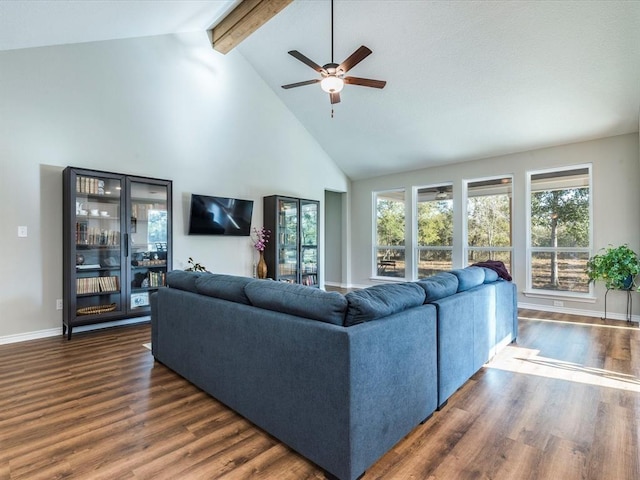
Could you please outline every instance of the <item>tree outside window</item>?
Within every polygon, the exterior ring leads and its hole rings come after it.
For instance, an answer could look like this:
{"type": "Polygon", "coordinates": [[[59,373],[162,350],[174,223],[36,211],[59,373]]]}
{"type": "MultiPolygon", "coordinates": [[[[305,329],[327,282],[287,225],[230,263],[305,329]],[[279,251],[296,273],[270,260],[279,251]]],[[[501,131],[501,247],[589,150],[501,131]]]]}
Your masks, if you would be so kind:
{"type": "Polygon", "coordinates": [[[581,294],[589,293],[589,283],[585,270],[591,250],[590,212],[591,208],[590,167],[569,170],[535,173],[530,174],[530,231],[529,282],[532,289],[559,291],[581,294]]]}
{"type": "Polygon", "coordinates": [[[468,264],[489,260],[498,260],[503,262],[509,271],[511,271],[512,255],[511,221],[512,203],[512,179],[507,177],[467,182],[467,260],[468,264]]]}
{"type": "Polygon", "coordinates": [[[157,248],[151,246],[159,244],[166,245],[168,237],[167,226],[168,225],[167,218],[167,211],[163,210],[149,209],[147,213],[148,215],[148,219],[147,242],[150,250],[154,250],[157,248]]]}
{"type": "Polygon", "coordinates": [[[375,259],[375,275],[386,277],[405,277],[405,190],[395,190],[385,192],[376,192],[375,197],[376,232],[375,259]]]}
{"type": "Polygon", "coordinates": [[[417,224],[417,278],[425,278],[439,272],[452,270],[453,230],[453,210],[452,185],[437,185],[428,187],[422,187],[417,190],[416,220],[417,224]]]}

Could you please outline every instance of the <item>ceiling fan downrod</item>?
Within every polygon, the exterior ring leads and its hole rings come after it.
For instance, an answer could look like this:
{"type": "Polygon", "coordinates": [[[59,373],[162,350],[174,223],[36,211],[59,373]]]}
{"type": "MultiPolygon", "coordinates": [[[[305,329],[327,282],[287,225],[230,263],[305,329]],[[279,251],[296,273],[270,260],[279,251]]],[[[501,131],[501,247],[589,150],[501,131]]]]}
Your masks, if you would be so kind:
{"type": "Polygon", "coordinates": [[[331,0],[331,62],[333,65],[334,61],[334,2],[335,1],[331,0]]]}

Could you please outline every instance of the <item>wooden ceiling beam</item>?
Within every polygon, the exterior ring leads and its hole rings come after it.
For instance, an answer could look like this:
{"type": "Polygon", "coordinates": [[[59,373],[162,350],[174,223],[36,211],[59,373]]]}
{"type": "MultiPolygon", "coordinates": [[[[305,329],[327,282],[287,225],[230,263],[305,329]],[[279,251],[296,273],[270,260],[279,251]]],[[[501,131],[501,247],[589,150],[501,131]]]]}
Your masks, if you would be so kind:
{"type": "Polygon", "coordinates": [[[229,52],[246,38],[278,13],[294,0],[242,0],[225,18],[209,31],[209,35],[214,49],[224,54],[229,52]]]}

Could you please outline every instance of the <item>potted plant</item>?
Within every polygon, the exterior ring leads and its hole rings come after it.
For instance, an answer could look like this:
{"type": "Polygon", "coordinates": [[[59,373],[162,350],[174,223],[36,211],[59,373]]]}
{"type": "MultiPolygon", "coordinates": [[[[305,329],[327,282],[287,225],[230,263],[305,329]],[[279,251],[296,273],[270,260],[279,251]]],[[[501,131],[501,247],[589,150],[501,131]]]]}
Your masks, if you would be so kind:
{"type": "Polygon", "coordinates": [[[640,272],[640,261],[638,255],[625,244],[617,247],[610,246],[605,249],[601,249],[601,253],[595,255],[588,260],[586,270],[590,282],[600,280],[604,282],[607,289],[612,289],[629,290],[635,287],[635,278],[640,272]]]}
{"type": "Polygon", "coordinates": [[[208,272],[208,270],[204,266],[199,263],[194,261],[192,257],[188,257],[188,263],[189,267],[185,269],[185,271],[194,272],[208,272]]]}
{"type": "Polygon", "coordinates": [[[264,251],[269,240],[269,235],[271,232],[263,227],[258,228],[254,226],[252,238],[254,247],[259,254],[259,261],[256,267],[256,273],[258,278],[263,279],[267,278],[267,266],[266,262],[264,258],[264,251]]]}

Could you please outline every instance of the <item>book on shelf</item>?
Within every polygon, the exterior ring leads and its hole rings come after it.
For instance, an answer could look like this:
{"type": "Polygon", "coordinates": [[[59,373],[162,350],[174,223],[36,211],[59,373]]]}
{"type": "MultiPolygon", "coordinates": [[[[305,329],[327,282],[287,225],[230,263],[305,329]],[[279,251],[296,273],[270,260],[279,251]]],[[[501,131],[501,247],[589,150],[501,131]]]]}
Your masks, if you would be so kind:
{"type": "Polygon", "coordinates": [[[107,276],[103,277],[88,277],[76,279],[76,294],[88,294],[104,292],[117,292],[119,289],[117,276],[107,276]]]}
{"type": "Polygon", "coordinates": [[[310,274],[312,275],[305,275],[302,279],[302,284],[308,286],[315,285],[317,282],[317,278],[315,274],[310,274]]]}
{"type": "Polygon", "coordinates": [[[87,222],[76,222],[76,245],[103,246],[119,246],[120,242],[120,231],[116,230],[102,229],[98,227],[89,227],[87,222]]]}
{"type": "Polygon", "coordinates": [[[104,193],[105,181],[97,178],[90,177],[76,176],[76,193],[83,193],[99,195],[103,195],[104,193]]]}
{"type": "Polygon", "coordinates": [[[149,287],[160,287],[165,285],[166,280],[166,276],[165,272],[155,272],[151,271],[153,272],[149,272],[149,287]]]}

